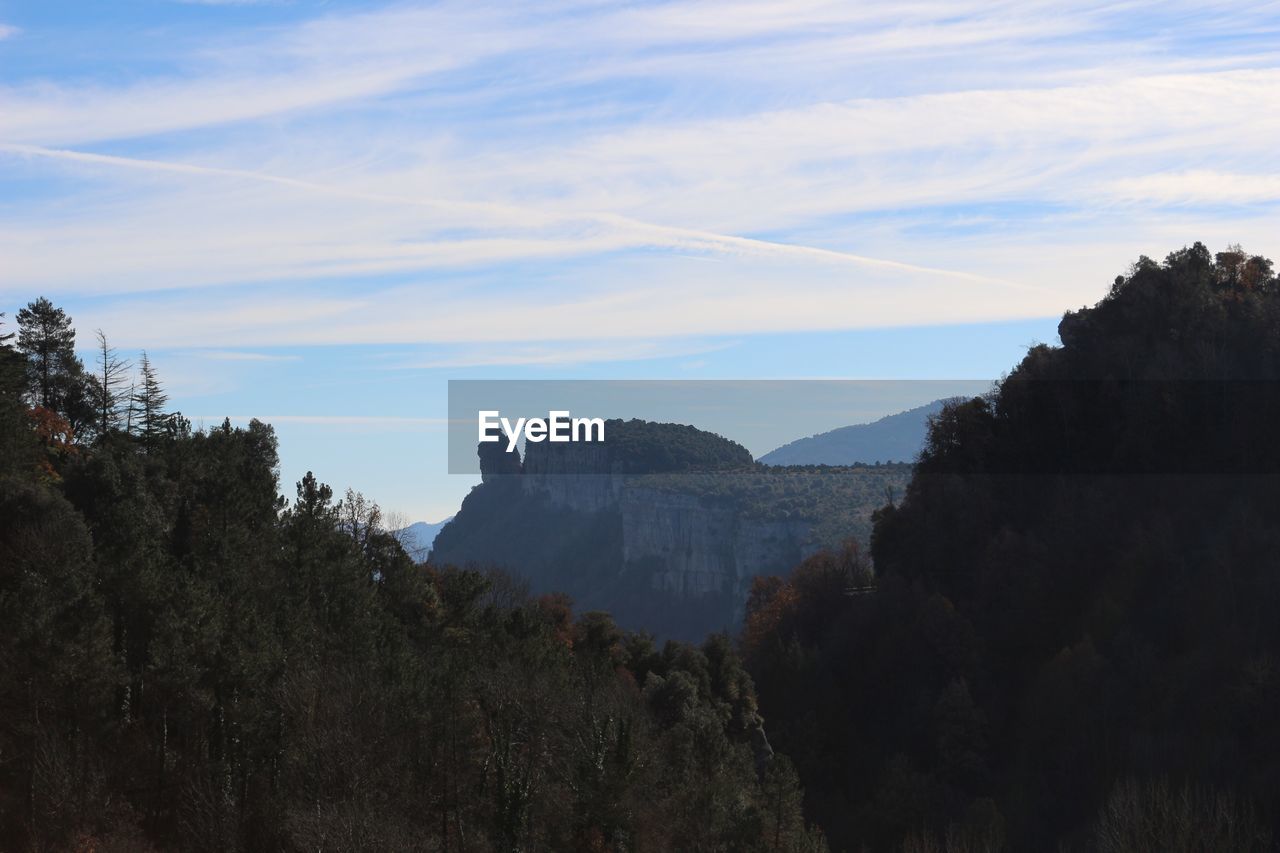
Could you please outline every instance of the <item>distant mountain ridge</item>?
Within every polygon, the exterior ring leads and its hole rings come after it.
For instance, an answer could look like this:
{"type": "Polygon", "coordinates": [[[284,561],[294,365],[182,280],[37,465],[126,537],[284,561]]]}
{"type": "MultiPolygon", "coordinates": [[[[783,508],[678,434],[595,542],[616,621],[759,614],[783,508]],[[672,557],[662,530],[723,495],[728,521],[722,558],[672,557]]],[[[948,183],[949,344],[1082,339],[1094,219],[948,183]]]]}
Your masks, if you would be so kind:
{"type": "Polygon", "coordinates": [[[454,516],[450,516],[436,523],[416,522],[399,530],[397,534],[406,552],[417,561],[422,561],[426,559],[440,531],[452,520],[454,516]]]}
{"type": "Polygon", "coordinates": [[[945,400],[938,400],[922,406],[881,418],[873,422],[842,427],[788,443],[760,457],[759,462],[768,465],[850,465],[880,462],[913,462],[924,443],[930,417],[940,412],[945,400]]]}

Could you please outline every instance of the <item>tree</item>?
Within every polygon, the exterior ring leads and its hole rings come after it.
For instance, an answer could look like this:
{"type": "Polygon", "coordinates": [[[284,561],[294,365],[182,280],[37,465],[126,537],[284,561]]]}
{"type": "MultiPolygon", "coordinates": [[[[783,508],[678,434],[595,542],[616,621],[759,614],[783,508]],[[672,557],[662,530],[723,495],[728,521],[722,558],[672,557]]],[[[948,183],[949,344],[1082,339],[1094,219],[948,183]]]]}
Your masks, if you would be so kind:
{"type": "MultiPolygon", "coordinates": [[[[6,334],[0,333],[0,405],[6,414],[21,412],[21,397],[25,387],[25,361],[21,353],[16,350],[10,342],[16,336],[11,332],[6,334]]],[[[0,329],[3,325],[4,313],[0,311],[0,329]]]]}
{"type": "Polygon", "coordinates": [[[90,732],[103,707],[110,707],[116,671],[110,652],[109,631],[95,587],[91,556],[93,543],[85,524],[72,505],[56,491],[36,484],[8,481],[0,486],[0,662],[0,755],[0,835],[7,849],[71,849],[75,829],[95,823],[97,803],[90,803],[92,783],[86,763],[65,760],[93,747],[90,732]],[[26,835],[28,844],[16,843],[21,833],[26,835]]]}
{"type": "Polygon", "coordinates": [[[1200,243],[1170,254],[1162,264],[1142,257],[1095,306],[1066,313],[1059,327],[1060,346],[1036,345],[987,397],[951,402],[935,417],[904,497],[876,515],[871,547],[875,570],[874,595],[838,595],[828,584],[818,555],[783,581],[758,581],[753,590],[743,647],[773,746],[793,759],[806,793],[806,807],[839,849],[1034,850],[1265,850],[1280,831],[1280,779],[1274,772],[1280,594],[1274,557],[1280,547],[1280,447],[1273,438],[1280,413],[1280,292],[1269,261],[1232,246],[1215,257],[1200,243]]]}
{"type": "Polygon", "coordinates": [[[115,349],[110,346],[105,334],[100,329],[95,332],[98,343],[98,371],[94,388],[96,395],[94,401],[98,417],[98,427],[100,435],[105,436],[112,430],[119,428],[121,416],[121,404],[127,399],[122,389],[131,365],[126,361],[118,357],[115,349]]]}
{"type": "Polygon", "coordinates": [[[135,425],[137,433],[148,447],[165,434],[167,416],[163,410],[168,400],[156,372],[144,350],[140,362],[140,386],[135,387],[132,397],[132,406],[130,416],[130,423],[135,425]]]}
{"type": "MultiPolygon", "coordinates": [[[[21,356],[14,348],[10,342],[15,338],[15,333],[11,332],[6,334],[0,332],[0,394],[9,395],[15,395],[21,393],[21,381],[23,370],[23,362],[21,356]]],[[[0,311],[0,327],[3,326],[4,313],[0,311]]]]}
{"type": "Polygon", "coordinates": [[[74,353],[75,333],[71,319],[62,309],[54,307],[48,299],[41,297],[18,312],[18,348],[27,358],[28,380],[28,394],[33,405],[45,408],[64,416],[75,432],[93,419],[92,393],[82,363],[74,353]]]}
{"type": "MultiPolygon", "coordinates": [[[[14,333],[0,334],[0,476],[19,467],[19,459],[28,448],[30,435],[24,415],[24,407],[21,399],[25,385],[25,359],[9,342],[15,337],[14,333]]],[[[5,314],[0,312],[0,324],[5,314]]]]}
{"type": "Polygon", "coordinates": [[[48,299],[41,297],[19,311],[17,315],[20,330],[18,341],[19,348],[28,358],[31,375],[31,392],[34,404],[56,410],[58,399],[58,378],[71,369],[76,360],[74,353],[75,332],[70,319],[62,309],[55,308],[48,299]]]}
{"type": "Polygon", "coordinates": [[[70,374],[79,372],[80,364],[74,353],[75,332],[70,319],[62,309],[54,307],[48,299],[41,297],[19,311],[17,315],[19,326],[18,347],[28,358],[30,370],[30,391],[34,404],[58,411],[65,389],[65,378],[70,374]]]}
{"type": "Polygon", "coordinates": [[[376,502],[367,498],[361,493],[348,488],[344,498],[337,506],[340,529],[347,533],[359,546],[363,552],[367,552],[374,534],[380,533],[383,529],[381,509],[376,502]]]}
{"type": "Polygon", "coordinates": [[[75,445],[66,416],[22,401],[29,379],[23,358],[11,396],[18,453],[0,456],[0,848],[7,850],[228,850],[326,849],[427,851],[692,849],[823,853],[821,837],[804,826],[795,780],[774,770],[763,785],[753,686],[726,636],[699,648],[670,643],[660,654],[649,637],[628,635],[600,612],[574,620],[568,600],[534,601],[516,580],[491,572],[416,564],[388,531],[375,501],[351,490],[342,502],[309,472],[290,508],[280,494],[276,435],[262,422],[193,430],[179,413],[165,414],[165,394],[145,353],[133,394],[111,380],[117,360],[100,334],[102,389],[130,402],[127,408],[97,394],[91,427],[137,417],[137,439],[75,445]]]}

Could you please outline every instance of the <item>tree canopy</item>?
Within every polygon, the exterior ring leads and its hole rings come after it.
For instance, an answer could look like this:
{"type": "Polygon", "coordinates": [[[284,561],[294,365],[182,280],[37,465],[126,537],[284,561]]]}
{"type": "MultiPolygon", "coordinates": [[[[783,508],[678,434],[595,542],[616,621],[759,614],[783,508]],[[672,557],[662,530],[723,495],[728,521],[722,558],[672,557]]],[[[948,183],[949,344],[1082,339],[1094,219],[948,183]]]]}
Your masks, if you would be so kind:
{"type": "Polygon", "coordinates": [[[848,552],[815,556],[786,579],[759,582],[750,606],[743,648],[775,744],[794,759],[807,794],[807,812],[826,830],[835,849],[898,849],[1263,850],[1280,834],[1275,715],[1280,705],[1280,573],[1280,493],[1274,432],[1280,362],[1280,291],[1268,260],[1233,249],[1215,256],[1199,243],[1157,262],[1142,257],[1096,306],[1065,314],[1058,346],[1035,346],[989,397],[955,402],[937,416],[903,501],[879,511],[873,532],[874,583],[866,555],[848,552]]]}
{"type": "MultiPolygon", "coordinates": [[[[32,322],[24,356],[0,340],[0,367],[25,358],[0,402],[0,850],[414,850],[433,851],[602,850],[825,851],[822,835],[805,824],[795,770],[767,746],[751,682],[727,637],[657,647],[649,636],[620,631],[606,613],[575,614],[564,596],[531,597],[511,578],[492,572],[415,564],[384,525],[376,502],[350,490],[343,499],[310,472],[287,501],[279,492],[276,435],[267,423],[196,430],[169,412],[157,370],[144,354],[131,431],[107,412],[98,435],[63,430],[62,397],[42,395],[42,363],[57,377],[74,333],[43,300],[29,316],[56,318],[46,327],[32,322]]],[[[102,338],[103,366],[114,359],[102,338]]]]}

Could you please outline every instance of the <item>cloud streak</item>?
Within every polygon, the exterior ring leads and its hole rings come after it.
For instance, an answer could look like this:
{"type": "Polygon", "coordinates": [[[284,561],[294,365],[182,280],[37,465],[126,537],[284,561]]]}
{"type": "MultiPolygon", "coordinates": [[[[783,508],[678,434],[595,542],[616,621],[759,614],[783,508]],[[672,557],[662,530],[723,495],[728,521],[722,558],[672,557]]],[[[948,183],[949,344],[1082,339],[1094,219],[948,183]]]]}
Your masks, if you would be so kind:
{"type": "MultiPolygon", "coordinates": [[[[0,184],[13,189],[0,209],[0,297],[19,299],[39,290],[93,300],[81,312],[121,335],[213,347],[376,342],[539,342],[475,361],[568,364],[605,336],[642,340],[1047,316],[1085,301],[1135,254],[1225,232],[1241,241],[1273,235],[1280,195],[1271,152],[1280,121],[1266,106],[1280,97],[1274,10],[1268,3],[849,3],[694,0],[619,5],[565,0],[525,11],[497,4],[400,5],[316,15],[298,3],[273,11],[272,22],[198,31],[169,27],[173,46],[122,44],[99,73],[16,71],[0,89],[0,184]],[[150,58],[131,65],[130,48],[150,58]]],[[[58,33],[32,31],[53,45],[58,33]]]]}
{"type": "MultiPolygon", "coordinates": [[[[1022,285],[962,271],[939,269],[830,249],[647,222],[619,214],[590,211],[558,213],[542,209],[360,191],[256,172],[106,155],[17,144],[0,144],[0,151],[25,156],[201,177],[221,177],[255,182],[347,200],[427,208],[440,213],[482,217],[490,226],[519,225],[526,229],[541,226],[560,226],[575,229],[582,223],[608,227],[621,235],[615,241],[598,244],[578,242],[587,252],[646,246],[839,263],[911,273],[920,273],[1018,288],[1022,285]]],[[[396,269],[467,263],[465,241],[425,243],[417,253],[404,248],[383,260],[396,269]]],[[[537,256],[549,241],[553,254],[570,253],[573,243],[557,237],[550,240],[474,241],[486,261],[503,252],[516,256],[537,256]]],[[[329,273],[335,275],[368,270],[345,265],[329,273]]]]}
{"type": "Polygon", "coordinates": [[[70,0],[55,19],[28,3],[8,9],[0,34],[0,312],[45,294],[70,311],[79,329],[103,328],[122,352],[150,350],[176,406],[188,412],[247,412],[280,425],[283,483],[324,461],[326,479],[358,486],[423,518],[448,514],[470,486],[431,469],[445,376],[648,375],[927,375],[995,373],[1023,350],[995,332],[981,340],[894,327],[1011,321],[1049,337],[1061,311],[1095,301],[1139,253],[1156,256],[1196,239],[1274,253],[1280,206],[1274,153],[1280,74],[1275,3],[1229,0],[1106,3],[1101,0],[685,0],[497,2],[218,2],[218,10],[176,3],[112,4],[70,0]],[[879,328],[874,335],[819,334],[879,328]]]}

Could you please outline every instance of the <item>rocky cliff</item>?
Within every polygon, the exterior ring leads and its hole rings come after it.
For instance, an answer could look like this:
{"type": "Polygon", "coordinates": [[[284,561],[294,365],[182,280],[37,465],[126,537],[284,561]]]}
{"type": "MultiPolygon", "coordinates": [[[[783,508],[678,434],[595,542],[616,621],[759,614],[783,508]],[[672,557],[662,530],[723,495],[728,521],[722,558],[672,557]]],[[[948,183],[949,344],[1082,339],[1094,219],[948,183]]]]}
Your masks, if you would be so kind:
{"type": "Polygon", "coordinates": [[[905,484],[907,466],[874,466],[861,469],[794,469],[757,467],[743,448],[720,437],[676,425],[612,422],[607,444],[531,444],[522,463],[514,453],[483,462],[484,482],[468,497],[454,521],[440,533],[431,557],[434,562],[489,564],[506,569],[526,579],[535,593],[567,592],[581,609],[608,609],[622,625],[672,637],[693,638],[738,625],[754,576],[785,572],[809,554],[841,537],[831,532],[838,527],[847,536],[867,535],[871,509],[885,500],[884,484],[905,484]]]}
{"type": "MultiPolygon", "coordinates": [[[[685,599],[727,593],[740,603],[745,602],[753,576],[783,572],[817,549],[808,520],[775,520],[747,516],[728,502],[691,494],[636,487],[623,489],[620,502],[623,564],[630,566],[649,564],[652,588],[685,599]]],[[[734,617],[742,615],[738,606],[734,617]]]]}

